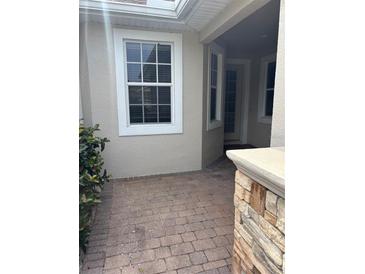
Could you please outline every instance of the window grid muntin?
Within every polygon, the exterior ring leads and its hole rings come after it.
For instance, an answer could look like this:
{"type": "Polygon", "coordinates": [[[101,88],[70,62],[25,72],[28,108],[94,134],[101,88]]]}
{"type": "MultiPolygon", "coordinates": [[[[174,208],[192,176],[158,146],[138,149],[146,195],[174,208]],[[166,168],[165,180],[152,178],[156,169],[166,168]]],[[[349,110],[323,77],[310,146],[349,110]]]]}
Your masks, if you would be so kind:
{"type": "MultiPolygon", "coordinates": [[[[274,97],[275,84],[275,80],[272,88],[268,88],[269,74],[268,76],[269,68],[270,64],[274,63],[275,68],[274,73],[274,77],[275,79],[276,69],[276,61],[269,61],[265,63],[265,81],[264,86],[265,84],[264,91],[263,110],[263,115],[268,117],[272,117],[272,115],[268,114],[269,112],[267,108],[268,102],[267,103],[268,97],[268,92],[272,92],[274,97]]],[[[273,113],[273,109],[272,108],[271,113],[273,113]]],[[[272,104],[273,106],[273,101],[272,104]]]]}
{"type": "MultiPolygon", "coordinates": [[[[134,103],[130,103],[128,102],[128,107],[133,106],[141,106],[142,108],[142,123],[134,123],[130,122],[130,117],[129,118],[129,122],[131,125],[148,124],[171,124],[172,122],[172,90],[170,86],[170,104],[164,103],[159,103],[159,89],[158,91],[159,86],[155,86],[156,88],[156,103],[145,103],[144,88],[144,86],[139,85],[137,86],[142,88],[142,93],[141,91],[142,97],[142,103],[140,104],[134,103]],[[145,122],[145,118],[144,107],[147,106],[156,106],[157,110],[156,111],[157,118],[157,122],[145,122]],[[170,108],[170,122],[160,122],[160,119],[159,106],[169,106],[170,108]]],[[[133,86],[129,84],[128,89],[128,100],[129,102],[129,86],[133,86]]],[[[130,110],[130,108],[128,112],[130,116],[130,110]]]]}
{"type": "Polygon", "coordinates": [[[210,114],[209,112],[210,121],[216,121],[217,119],[217,94],[218,74],[218,54],[212,51],[210,55],[210,90],[209,88],[210,96],[210,114]],[[212,89],[216,90],[215,91],[215,100],[214,109],[212,107],[212,93],[213,95],[212,89]],[[213,64],[213,56],[215,56],[216,60],[216,69],[214,69],[213,64]],[[213,81],[213,77],[212,76],[214,72],[216,83],[214,86],[213,81]],[[213,112],[214,110],[214,115],[213,116],[213,112]],[[214,116],[213,118],[211,117],[214,116]]]}
{"type": "Polygon", "coordinates": [[[125,66],[127,74],[128,77],[128,63],[129,64],[140,64],[141,74],[141,82],[129,82],[127,77],[127,83],[129,84],[133,83],[143,84],[150,83],[171,84],[172,86],[173,80],[173,43],[166,42],[150,41],[134,40],[126,39],[128,40],[124,40],[124,45],[125,49],[124,53],[125,57],[125,66]],[[140,62],[130,61],[128,61],[127,54],[127,43],[135,43],[140,44],[140,62]],[[155,54],[156,62],[144,62],[143,59],[143,44],[155,44],[156,48],[155,54]],[[144,82],[143,69],[143,65],[155,65],[156,67],[156,82],[144,82]],[[162,62],[160,64],[158,57],[158,45],[166,45],[170,46],[170,63],[162,62]],[[170,82],[159,82],[158,71],[158,65],[169,65],[170,67],[170,82]]]}
{"type": "Polygon", "coordinates": [[[126,75],[127,97],[127,106],[128,110],[127,113],[128,121],[129,125],[139,125],[162,124],[173,124],[174,106],[173,102],[174,94],[174,76],[173,72],[174,64],[174,60],[173,43],[169,42],[161,42],[153,41],[139,40],[125,39],[123,45],[124,43],[124,64],[126,75]],[[144,102],[144,94],[143,87],[146,86],[155,86],[157,95],[157,104],[147,104],[147,106],[156,106],[157,110],[157,122],[149,122],[145,123],[145,117],[144,106],[146,105],[144,102]],[[128,61],[127,54],[127,43],[135,43],[140,44],[140,62],[128,61]],[[128,82],[128,64],[140,64],[141,70],[141,82],[128,82]],[[142,104],[129,104],[129,86],[140,86],[142,89],[142,104]],[[143,62],[143,44],[156,44],[156,49],[155,54],[156,62],[143,62]],[[143,64],[154,64],[156,67],[156,82],[144,82],[143,69],[143,64]],[[162,62],[164,63],[159,63],[158,56],[158,45],[170,45],[170,63],[162,62]],[[158,99],[158,87],[170,87],[170,104],[159,104],[158,99]],[[142,115],[143,123],[131,123],[130,110],[130,106],[142,106],[142,115]],[[158,65],[170,65],[170,82],[159,82],[158,71],[158,65]],[[160,118],[159,113],[159,106],[170,106],[170,122],[159,122],[160,118]]]}

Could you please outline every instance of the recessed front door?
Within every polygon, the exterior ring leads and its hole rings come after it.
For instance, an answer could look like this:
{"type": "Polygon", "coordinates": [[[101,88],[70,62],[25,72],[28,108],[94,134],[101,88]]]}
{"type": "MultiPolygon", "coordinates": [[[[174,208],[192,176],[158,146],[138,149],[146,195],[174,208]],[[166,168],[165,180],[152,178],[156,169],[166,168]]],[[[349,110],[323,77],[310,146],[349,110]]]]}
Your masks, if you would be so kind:
{"type": "Polygon", "coordinates": [[[224,130],[224,135],[225,143],[236,143],[240,141],[241,128],[242,122],[241,124],[242,119],[241,114],[242,110],[243,78],[243,65],[237,65],[229,64],[226,66],[225,85],[225,107],[224,130]]]}

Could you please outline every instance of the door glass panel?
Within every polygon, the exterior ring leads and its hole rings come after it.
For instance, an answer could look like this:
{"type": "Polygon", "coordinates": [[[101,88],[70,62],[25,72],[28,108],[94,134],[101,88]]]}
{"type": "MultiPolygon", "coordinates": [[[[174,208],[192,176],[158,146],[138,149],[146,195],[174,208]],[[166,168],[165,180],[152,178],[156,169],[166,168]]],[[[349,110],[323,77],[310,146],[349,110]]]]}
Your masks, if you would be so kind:
{"type": "Polygon", "coordinates": [[[272,116],[273,110],[273,104],[274,94],[274,90],[267,90],[266,93],[265,111],[265,115],[268,116],[272,116]]]}
{"type": "Polygon", "coordinates": [[[277,62],[272,62],[268,64],[267,71],[267,88],[274,88],[275,80],[276,63],[277,62]]]}
{"type": "Polygon", "coordinates": [[[217,100],[216,95],[216,89],[212,87],[211,89],[210,108],[210,119],[211,121],[216,120],[216,98],[217,100]]]}
{"type": "Polygon", "coordinates": [[[235,127],[235,117],[236,95],[236,86],[237,72],[233,70],[227,70],[226,73],[226,82],[225,103],[225,117],[224,132],[227,133],[233,133],[235,130],[234,125],[235,127]]]}

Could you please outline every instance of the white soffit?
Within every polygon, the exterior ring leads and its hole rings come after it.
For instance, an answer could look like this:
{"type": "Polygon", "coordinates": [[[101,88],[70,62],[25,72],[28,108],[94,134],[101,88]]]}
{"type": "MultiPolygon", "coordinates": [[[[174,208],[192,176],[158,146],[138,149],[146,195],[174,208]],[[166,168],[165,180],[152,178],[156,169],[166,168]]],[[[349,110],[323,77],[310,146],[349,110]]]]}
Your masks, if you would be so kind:
{"type": "Polygon", "coordinates": [[[199,7],[190,13],[186,21],[186,24],[190,26],[194,29],[198,31],[199,31],[206,25],[217,15],[228,5],[234,0],[206,0],[201,2],[199,6],[199,7]]]}
{"type": "Polygon", "coordinates": [[[114,24],[135,27],[154,29],[164,29],[174,31],[194,30],[199,31],[206,25],[229,4],[235,0],[177,0],[173,1],[159,0],[146,0],[146,4],[134,4],[125,2],[121,2],[117,0],[80,0],[80,21],[93,21],[102,22],[107,20],[114,24]]]}

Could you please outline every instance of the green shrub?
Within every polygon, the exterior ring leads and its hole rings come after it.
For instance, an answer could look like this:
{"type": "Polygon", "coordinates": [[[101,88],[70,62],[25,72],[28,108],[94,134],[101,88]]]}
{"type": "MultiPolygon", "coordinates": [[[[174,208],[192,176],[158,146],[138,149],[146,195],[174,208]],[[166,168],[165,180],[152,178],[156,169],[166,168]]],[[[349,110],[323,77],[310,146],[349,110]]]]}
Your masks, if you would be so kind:
{"type": "Polygon", "coordinates": [[[105,143],[110,141],[106,138],[102,138],[94,136],[94,132],[99,130],[99,126],[98,124],[93,127],[85,127],[82,123],[79,126],[79,246],[84,252],[88,242],[88,238],[90,231],[92,212],[95,205],[101,202],[100,197],[100,193],[105,182],[109,181],[110,177],[107,172],[103,167],[104,162],[101,153],[105,147],[105,143]]]}

